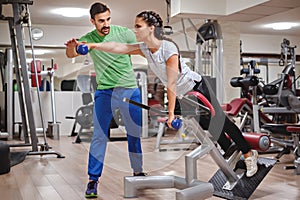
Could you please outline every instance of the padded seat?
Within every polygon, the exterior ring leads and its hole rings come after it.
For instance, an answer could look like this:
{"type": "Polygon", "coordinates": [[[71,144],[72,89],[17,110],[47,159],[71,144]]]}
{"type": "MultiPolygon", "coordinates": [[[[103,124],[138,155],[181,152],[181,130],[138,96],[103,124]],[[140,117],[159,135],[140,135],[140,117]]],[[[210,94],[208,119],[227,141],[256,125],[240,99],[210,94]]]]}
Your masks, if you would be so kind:
{"type": "Polygon", "coordinates": [[[238,114],[244,106],[248,106],[249,109],[252,108],[252,103],[246,98],[235,98],[237,99],[233,99],[229,104],[222,105],[222,107],[223,111],[227,113],[228,115],[233,116],[237,116],[238,114]]]}
{"type": "Polygon", "coordinates": [[[299,135],[300,131],[300,124],[298,125],[288,125],[286,128],[287,131],[289,132],[298,133],[299,135]]]}
{"type": "MultiPolygon", "coordinates": [[[[253,105],[251,101],[249,99],[245,98],[235,98],[237,99],[233,99],[230,103],[226,104],[223,104],[222,107],[223,111],[230,116],[237,116],[241,110],[243,110],[250,113],[251,115],[253,112],[253,105]]],[[[272,120],[262,112],[259,112],[260,117],[263,123],[272,123],[272,120]]]]}
{"type": "MultiPolygon", "coordinates": [[[[295,126],[292,124],[266,124],[262,125],[262,127],[263,128],[269,131],[274,134],[278,134],[287,136],[291,136],[291,132],[289,131],[287,131],[287,127],[290,126],[295,126]]],[[[300,124],[299,127],[300,129],[300,124]]]]}

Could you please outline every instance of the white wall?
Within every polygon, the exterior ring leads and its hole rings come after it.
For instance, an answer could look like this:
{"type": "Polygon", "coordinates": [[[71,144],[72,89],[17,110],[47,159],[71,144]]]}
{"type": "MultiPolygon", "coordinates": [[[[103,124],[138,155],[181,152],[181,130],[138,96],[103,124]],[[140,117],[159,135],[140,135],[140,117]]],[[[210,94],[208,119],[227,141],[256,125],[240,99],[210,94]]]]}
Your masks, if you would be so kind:
{"type": "MultiPolygon", "coordinates": [[[[69,27],[63,26],[47,25],[43,25],[35,24],[37,25],[32,25],[32,27],[37,27],[41,28],[44,32],[44,37],[38,41],[34,41],[34,45],[41,46],[60,47],[64,47],[64,43],[71,38],[78,38],[87,32],[93,29],[93,26],[84,27],[74,26],[67,26],[69,27]]],[[[10,45],[10,36],[9,34],[8,23],[2,23],[4,22],[0,23],[0,44],[3,45],[10,45]]],[[[29,45],[28,33],[28,29],[26,27],[25,30],[25,35],[24,33],[25,39],[25,45],[29,45]]]]}
{"type": "MultiPolygon", "coordinates": [[[[242,51],[246,53],[261,53],[280,54],[281,52],[281,42],[282,44],[284,38],[289,40],[291,46],[296,46],[295,51],[295,55],[300,55],[300,36],[298,37],[294,36],[274,35],[261,35],[245,34],[241,34],[240,39],[241,37],[242,43],[242,51]]],[[[278,74],[280,74],[283,69],[284,68],[280,66],[276,63],[272,63],[267,67],[269,67],[269,71],[268,76],[269,82],[270,82],[278,78],[278,74]]],[[[295,70],[296,76],[300,75],[300,64],[298,61],[296,64],[296,68],[295,70]]],[[[261,76],[266,80],[265,76],[264,75],[264,71],[262,71],[261,76]]],[[[297,85],[298,89],[300,84],[298,80],[297,85]]]]}
{"type": "MultiPolygon", "coordinates": [[[[59,91],[55,93],[55,102],[56,110],[55,108],[56,118],[57,122],[59,122],[59,127],[60,135],[70,135],[73,126],[74,120],[64,118],[67,116],[75,117],[76,112],[79,107],[83,105],[82,101],[81,92],[67,92],[59,91]]],[[[50,92],[41,92],[40,94],[42,110],[45,128],[48,128],[48,122],[53,122],[52,113],[51,100],[51,96],[50,92]]],[[[31,92],[32,100],[33,114],[35,118],[35,125],[37,129],[42,129],[42,123],[39,109],[39,105],[36,91],[32,90],[31,92]]],[[[19,103],[17,92],[15,92],[15,122],[21,122],[20,108],[19,103]]],[[[76,131],[80,126],[78,125],[76,131]]]]}
{"type": "Polygon", "coordinates": [[[280,54],[281,50],[281,46],[280,46],[284,38],[288,39],[290,42],[292,47],[293,46],[297,46],[296,50],[295,48],[296,54],[300,54],[300,36],[298,37],[294,36],[274,35],[263,35],[245,34],[241,34],[240,37],[242,41],[242,46],[243,52],[250,53],[271,53],[280,54]]]}

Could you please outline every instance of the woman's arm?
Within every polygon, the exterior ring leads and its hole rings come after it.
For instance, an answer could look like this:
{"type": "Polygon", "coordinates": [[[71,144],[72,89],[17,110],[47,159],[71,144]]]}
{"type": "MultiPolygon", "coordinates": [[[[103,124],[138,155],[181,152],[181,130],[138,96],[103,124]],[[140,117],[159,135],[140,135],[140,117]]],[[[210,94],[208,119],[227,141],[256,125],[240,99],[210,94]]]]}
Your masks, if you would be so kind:
{"type": "Polygon", "coordinates": [[[142,55],[143,57],[143,54],[140,49],[139,44],[131,44],[112,42],[105,42],[101,43],[87,43],[87,44],[90,49],[94,49],[110,53],[119,54],[123,54],[138,55],[142,55]]]}
{"type": "Polygon", "coordinates": [[[173,54],[166,62],[167,80],[167,87],[168,105],[168,122],[167,122],[169,127],[173,127],[171,125],[171,123],[175,116],[174,113],[176,101],[176,88],[178,76],[178,55],[173,54]]]}

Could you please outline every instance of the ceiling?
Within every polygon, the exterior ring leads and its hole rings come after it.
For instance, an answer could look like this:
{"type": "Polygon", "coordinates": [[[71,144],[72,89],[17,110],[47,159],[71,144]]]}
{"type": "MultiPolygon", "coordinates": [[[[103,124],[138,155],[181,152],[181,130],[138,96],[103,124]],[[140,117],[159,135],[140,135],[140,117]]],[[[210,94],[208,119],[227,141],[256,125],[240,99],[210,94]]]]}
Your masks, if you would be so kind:
{"type": "MultiPolygon", "coordinates": [[[[213,18],[214,19],[239,22],[241,29],[241,33],[258,34],[284,35],[287,36],[289,35],[300,36],[300,0],[271,0],[267,2],[239,12],[226,16],[191,15],[186,17],[201,19],[213,18]],[[294,22],[299,24],[299,26],[287,31],[275,31],[271,29],[262,28],[263,24],[277,22],[282,22],[285,21],[294,22]]],[[[76,7],[89,9],[90,5],[96,1],[94,0],[53,0],[49,1],[45,0],[33,0],[33,5],[29,6],[32,24],[54,25],[77,26],[90,26],[89,16],[85,16],[80,18],[68,18],[53,14],[49,11],[53,9],[61,7],[76,7]]],[[[167,19],[167,5],[166,0],[103,0],[102,2],[106,3],[111,8],[112,14],[112,23],[128,27],[133,28],[134,16],[143,10],[153,10],[159,13],[166,23],[167,19]]],[[[170,25],[179,21],[177,17],[170,18],[170,25]]],[[[10,11],[4,7],[3,12],[5,14],[10,11]]]]}
{"type": "Polygon", "coordinates": [[[260,34],[271,35],[300,36],[300,0],[270,0],[270,1],[236,13],[231,15],[219,18],[221,20],[228,20],[233,21],[240,22],[241,33],[248,34],[260,34]],[[275,22],[291,22],[296,23],[299,25],[290,30],[276,31],[270,29],[263,28],[263,25],[275,22]]]}

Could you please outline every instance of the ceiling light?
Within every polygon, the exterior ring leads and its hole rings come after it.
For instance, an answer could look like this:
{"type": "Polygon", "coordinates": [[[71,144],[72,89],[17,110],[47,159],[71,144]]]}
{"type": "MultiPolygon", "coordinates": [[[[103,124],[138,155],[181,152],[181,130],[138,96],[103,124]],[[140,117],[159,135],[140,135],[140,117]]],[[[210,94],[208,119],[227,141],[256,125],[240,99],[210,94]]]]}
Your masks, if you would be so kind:
{"type": "Polygon", "coordinates": [[[52,10],[52,13],[58,14],[63,16],[66,17],[74,17],[72,18],[81,17],[89,14],[89,10],[88,9],[78,8],[73,8],[70,7],[66,8],[60,8],[52,10]]]}
{"type": "MultiPolygon", "coordinates": [[[[36,49],[34,49],[34,54],[37,55],[42,55],[52,52],[50,50],[36,49]]],[[[32,54],[32,50],[26,50],[26,53],[31,54],[32,54]]]]}
{"type": "Polygon", "coordinates": [[[295,26],[297,26],[297,24],[296,23],[284,22],[277,22],[279,23],[274,23],[265,25],[265,27],[269,28],[273,28],[275,30],[286,30],[290,29],[295,26]]]}

